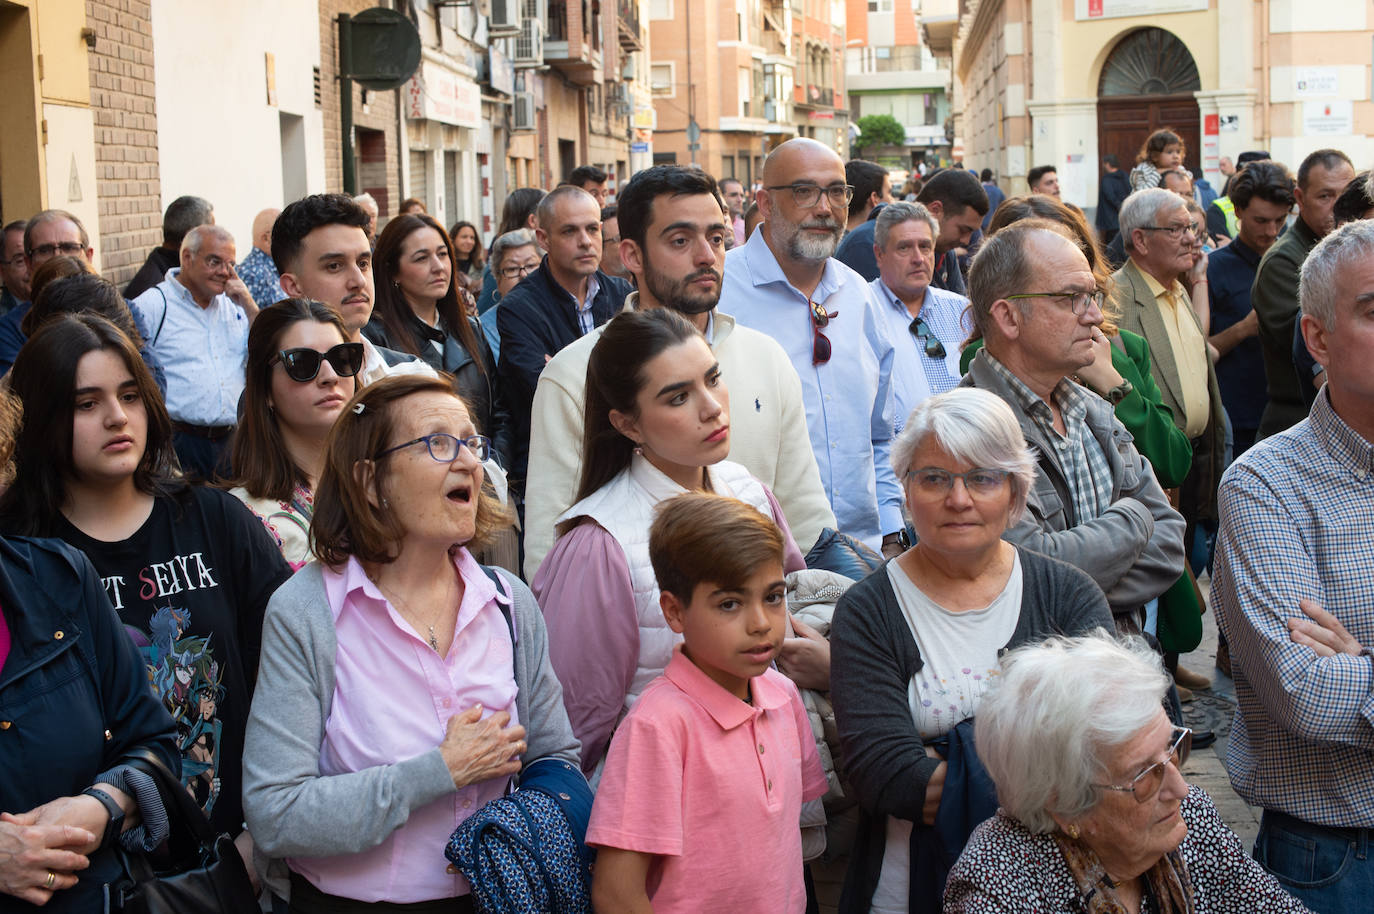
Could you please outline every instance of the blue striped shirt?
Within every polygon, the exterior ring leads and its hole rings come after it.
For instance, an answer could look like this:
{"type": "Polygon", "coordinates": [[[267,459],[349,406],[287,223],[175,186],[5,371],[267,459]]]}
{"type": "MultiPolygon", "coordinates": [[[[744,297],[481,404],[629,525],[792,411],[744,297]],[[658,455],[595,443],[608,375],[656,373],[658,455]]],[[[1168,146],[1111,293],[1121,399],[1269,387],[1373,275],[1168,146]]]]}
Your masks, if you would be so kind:
{"type": "Polygon", "coordinates": [[[943,344],[946,354],[944,359],[932,359],[925,353],[925,344],[911,329],[913,318],[906,306],[879,278],[870,284],[887,327],[887,332],[895,351],[892,379],[894,402],[894,432],[900,432],[912,410],[928,397],[945,392],[958,385],[961,377],[959,366],[962,344],[970,335],[973,326],[968,311],[968,300],[963,296],[928,285],[919,313],[933,336],[943,344]]]}
{"type": "Polygon", "coordinates": [[[1370,582],[1374,561],[1374,448],[1339,417],[1323,390],[1306,420],[1248,450],[1225,473],[1219,491],[1221,522],[1212,591],[1220,628],[1230,644],[1238,705],[1226,762],[1233,788],[1248,802],[1317,824],[1338,827],[1374,827],[1374,619],[1370,582]],[[1316,601],[1335,616],[1366,649],[1358,656],[1342,654],[1324,658],[1290,640],[1286,620],[1305,618],[1298,605],[1303,598],[1316,601]]]}

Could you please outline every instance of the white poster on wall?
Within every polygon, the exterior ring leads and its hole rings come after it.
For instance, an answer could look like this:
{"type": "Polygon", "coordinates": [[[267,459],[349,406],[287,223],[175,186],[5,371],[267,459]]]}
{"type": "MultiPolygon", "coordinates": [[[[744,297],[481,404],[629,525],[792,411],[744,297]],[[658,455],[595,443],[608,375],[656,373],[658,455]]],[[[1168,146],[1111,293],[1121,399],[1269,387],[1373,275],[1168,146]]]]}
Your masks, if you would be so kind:
{"type": "Polygon", "coordinates": [[[1075,0],[1075,18],[1080,21],[1140,16],[1152,16],[1160,14],[1196,11],[1204,11],[1208,9],[1208,0],[1075,0]]]}
{"type": "Polygon", "coordinates": [[[1325,98],[1338,95],[1339,71],[1334,67],[1300,67],[1294,69],[1295,81],[1295,95],[1299,98],[1325,98]]]}
{"type": "Polygon", "coordinates": [[[1353,103],[1348,100],[1333,100],[1329,101],[1308,101],[1303,103],[1303,135],[1308,136],[1348,135],[1353,133],[1353,103]]]}

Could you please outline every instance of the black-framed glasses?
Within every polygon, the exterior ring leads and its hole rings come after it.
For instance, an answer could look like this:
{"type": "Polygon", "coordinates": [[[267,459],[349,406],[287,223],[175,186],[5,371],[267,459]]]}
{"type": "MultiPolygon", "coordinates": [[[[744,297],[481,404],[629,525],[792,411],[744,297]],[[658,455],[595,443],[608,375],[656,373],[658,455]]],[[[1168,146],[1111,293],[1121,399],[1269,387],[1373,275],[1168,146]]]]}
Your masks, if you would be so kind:
{"type": "Polygon", "coordinates": [[[491,442],[489,438],[479,435],[461,438],[445,433],[437,433],[417,438],[384,450],[373,459],[378,459],[395,452],[424,442],[431,458],[440,463],[453,463],[462,448],[466,448],[480,461],[485,461],[490,456],[491,442]]]}
{"type": "Polygon", "coordinates": [[[828,313],[823,304],[810,301],[808,303],[811,311],[813,335],[813,365],[820,365],[829,361],[834,351],[831,342],[822,331],[832,319],[838,317],[838,312],[828,313]]]}
{"type": "Polygon", "coordinates": [[[288,377],[295,381],[303,383],[315,380],[323,362],[327,361],[338,377],[353,377],[361,370],[364,360],[364,348],[361,342],[340,343],[323,352],[308,347],[280,350],[274,360],[280,361],[288,377]]]}
{"type": "Polygon", "coordinates": [[[941,360],[946,358],[947,354],[946,350],[942,343],[933,333],[922,317],[918,315],[909,323],[909,331],[923,344],[925,356],[935,360],[941,360]]]}
{"type": "Polygon", "coordinates": [[[817,205],[823,191],[833,208],[846,207],[853,197],[855,189],[851,184],[832,184],[825,187],[810,182],[798,182],[788,185],[768,186],[764,189],[771,191],[790,190],[796,205],[801,208],[808,209],[817,205]]]}
{"type": "Polygon", "coordinates": [[[1179,224],[1167,226],[1141,226],[1141,230],[1162,232],[1167,233],[1172,240],[1179,240],[1185,231],[1191,234],[1196,234],[1199,227],[1199,223],[1195,221],[1184,224],[1179,224]]]}
{"type": "Polygon", "coordinates": [[[974,497],[986,497],[994,495],[1002,490],[1003,484],[1009,475],[1007,471],[995,468],[975,467],[961,473],[956,473],[937,467],[925,467],[908,471],[907,477],[913,481],[916,494],[921,497],[930,499],[943,498],[951,492],[956,479],[962,480],[966,490],[974,497]]]}
{"type": "Polygon", "coordinates": [[[51,243],[40,245],[29,250],[29,257],[39,256],[50,258],[59,254],[67,256],[77,256],[83,254],[85,250],[85,246],[79,242],[64,242],[60,243],[51,243]]]}
{"type": "Polygon", "coordinates": [[[1127,785],[1094,784],[1097,788],[1131,793],[1137,803],[1144,803],[1154,798],[1161,788],[1169,763],[1180,769],[1190,755],[1193,731],[1189,728],[1179,727],[1173,730],[1174,737],[1165,759],[1150,766],[1139,773],[1127,785]]]}
{"type": "Polygon", "coordinates": [[[1096,289],[1090,292],[1075,291],[1022,293],[1005,296],[1008,300],[1019,299],[1048,298],[1063,300],[1067,299],[1072,313],[1076,316],[1081,316],[1086,313],[1090,305],[1094,305],[1100,310],[1106,298],[1106,293],[1100,289],[1096,289]]]}
{"type": "Polygon", "coordinates": [[[533,272],[538,268],[539,264],[529,264],[525,265],[505,266],[500,269],[500,273],[506,278],[522,278],[533,272]]]}

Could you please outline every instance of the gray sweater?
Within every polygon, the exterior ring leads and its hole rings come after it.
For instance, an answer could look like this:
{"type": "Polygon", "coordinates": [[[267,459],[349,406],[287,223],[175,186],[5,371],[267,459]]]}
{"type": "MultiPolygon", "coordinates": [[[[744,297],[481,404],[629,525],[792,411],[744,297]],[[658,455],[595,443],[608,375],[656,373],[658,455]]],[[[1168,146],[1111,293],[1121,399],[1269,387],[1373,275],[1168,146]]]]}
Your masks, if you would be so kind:
{"type": "MultiPolygon", "coordinates": [[[[278,589],[267,606],[258,678],[247,729],[243,763],[245,817],[258,849],[271,859],[292,856],[321,857],[357,853],[377,846],[407,821],[413,811],[457,789],[438,748],[402,762],[335,776],[320,775],[319,755],[335,689],[336,634],[319,564],[312,561],[278,589]]],[[[518,717],[527,730],[525,764],[553,756],[578,764],[580,753],[563,705],[561,687],[549,664],[547,637],[542,614],[528,586],[504,572],[498,572],[512,598],[512,619],[516,634],[515,667],[518,717]]]]}

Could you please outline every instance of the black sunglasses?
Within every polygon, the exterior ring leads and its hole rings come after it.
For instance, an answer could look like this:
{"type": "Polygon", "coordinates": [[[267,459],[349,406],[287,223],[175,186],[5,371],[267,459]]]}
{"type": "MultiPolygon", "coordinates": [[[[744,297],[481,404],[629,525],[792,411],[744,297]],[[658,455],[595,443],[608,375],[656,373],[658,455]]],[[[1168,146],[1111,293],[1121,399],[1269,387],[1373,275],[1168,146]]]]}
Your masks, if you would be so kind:
{"type": "Polygon", "coordinates": [[[353,377],[361,370],[364,359],[363,343],[348,342],[339,344],[322,353],[312,348],[295,348],[280,351],[274,361],[281,362],[289,378],[302,383],[312,381],[318,375],[322,362],[327,361],[338,377],[353,377]]]}
{"type": "Polygon", "coordinates": [[[923,318],[916,316],[909,325],[909,331],[923,343],[925,355],[930,358],[937,360],[946,358],[947,353],[941,341],[935,337],[923,318]]]}
{"type": "Polygon", "coordinates": [[[813,321],[813,365],[819,365],[828,362],[832,355],[832,345],[830,340],[821,332],[833,318],[838,317],[838,312],[828,313],[822,304],[815,302],[809,302],[813,321]]]}

